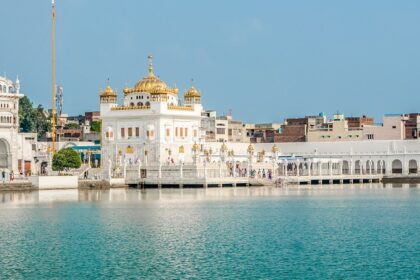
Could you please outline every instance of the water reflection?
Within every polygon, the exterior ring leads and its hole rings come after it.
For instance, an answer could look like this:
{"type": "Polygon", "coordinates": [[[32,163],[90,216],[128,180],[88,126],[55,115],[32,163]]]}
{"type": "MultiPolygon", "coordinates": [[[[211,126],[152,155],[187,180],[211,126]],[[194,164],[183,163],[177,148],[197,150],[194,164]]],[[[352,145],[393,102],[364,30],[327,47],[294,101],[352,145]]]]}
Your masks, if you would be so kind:
{"type": "Polygon", "coordinates": [[[44,203],[77,202],[120,202],[157,201],[161,202],[186,201],[215,200],[226,200],[234,198],[237,199],[245,198],[291,196],[325,196],[336,195],[341,192],[342,195],[349,195],[361,192],[371,193],[376,191],[397,189],[408,190],[414,188],[418,188],[419,184],[354,184],[352,185],[326,185],[290,186],[286,188],[264,187],[243,187],[221,188],[195,189],[148,189],[144,190],[130,189],[90,190],[47,190],[27,192],[0,192],[0,207],[15,205],[27,205],[44,203]]]}

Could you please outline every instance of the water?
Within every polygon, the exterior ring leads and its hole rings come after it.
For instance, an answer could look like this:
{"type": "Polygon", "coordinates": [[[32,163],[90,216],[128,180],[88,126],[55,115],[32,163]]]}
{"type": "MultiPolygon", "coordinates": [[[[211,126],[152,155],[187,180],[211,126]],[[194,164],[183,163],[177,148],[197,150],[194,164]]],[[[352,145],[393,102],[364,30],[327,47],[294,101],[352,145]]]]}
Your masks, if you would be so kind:
{"type": "Polygon", "coordinates": [[[420,188],[384,188],[379,185],[360,186],[276,189],[272,188],[247,188],[163,190],[149,190],[142,192],[137,190],[83,191],[71,190],[22,193],[0,193],[0,279],[236,279],[420,279],[420,188]]]}

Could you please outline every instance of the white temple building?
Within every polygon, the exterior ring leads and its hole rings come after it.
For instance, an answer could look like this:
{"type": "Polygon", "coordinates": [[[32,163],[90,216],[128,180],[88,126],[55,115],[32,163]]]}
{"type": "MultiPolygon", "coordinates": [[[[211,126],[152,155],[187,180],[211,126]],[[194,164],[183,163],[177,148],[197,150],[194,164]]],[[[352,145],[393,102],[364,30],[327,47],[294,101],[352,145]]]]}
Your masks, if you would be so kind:
{"type": "Polygon", "coordinates": [[[102,167],[106,176],[111,172],[117,172],[125,165],[141,164],[145,165],[177,163],[185,161],[192,161],[190,150],[193,145],[202,143],[201,130],[201,113],[203,109],[201,103],[201,93],[192,85],[184,94],[184,103],[180,104],[177,87],[169,88],[167,84],[154,74],[150,55],[149,57],[148,74],[131,88],[125,87],[123,91],[125,99],[121,105],[117,103],[117,92],[108,85],[100,95],[100,114],[102,122],[102,167]]]}
{"type": "Polygon", "coordinates": [[[20,83],[18,79],[14,82],[4,77],[0,77],[0,170],[8,173],[12,171],[16,174],[28,174],[35,168],[34,155],[34,150],[36,150],[36,133],[19,133],[19,99],[23,97],[24,95],[20,93],[20,83]]]}

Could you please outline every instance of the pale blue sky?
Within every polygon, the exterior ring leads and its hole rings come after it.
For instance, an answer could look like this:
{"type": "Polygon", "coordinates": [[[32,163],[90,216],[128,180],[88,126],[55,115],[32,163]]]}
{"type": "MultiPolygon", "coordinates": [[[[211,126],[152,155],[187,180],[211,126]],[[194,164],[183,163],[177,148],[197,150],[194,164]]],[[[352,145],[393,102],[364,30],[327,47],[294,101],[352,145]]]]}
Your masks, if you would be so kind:
{"type": "MultiPolygon", "coordinates": [[[[120,92],[126,83],[131,86],[147,73],[147,54],[154,54],[155,73],[170,85],[178,85],[181,94],[190,84],[190,79],[194,78],[195,84],[202,92],[205,109],[216,109],[220,114],[232,109],[234,117],[246,121],[265,122],[282,121],[284,117],[296,117],[323,111],[330,115],[337,110],[349,115],[369,114],[378,119],[385,113],[420,112],[420,1],[353,0],[349,1],[276,0],[270,1],[213,1],[67,0],[57,0],[57,82],[64,87],[64,111],[74,115],[89,110],[98,110],[98,94],[109,76],[112,86],[120,92]]],[[[1,0],[2,38],[0,44],[0,72],[14,78],[19,75],[23,91],[36,103],[50,107],[50,33],[50,0],[1,0]]]]}

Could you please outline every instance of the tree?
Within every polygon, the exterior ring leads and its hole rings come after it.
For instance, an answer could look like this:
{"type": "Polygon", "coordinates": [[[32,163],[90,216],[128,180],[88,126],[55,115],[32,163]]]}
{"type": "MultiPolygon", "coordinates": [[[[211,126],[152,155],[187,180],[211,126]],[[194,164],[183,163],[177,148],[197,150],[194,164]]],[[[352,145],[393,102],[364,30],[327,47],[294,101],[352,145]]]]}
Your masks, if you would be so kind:
{"type": "Polygon", "coordinates": [[[80,129],[80,125],[76,123],[69,123],[67,124],[66,124],[64,128],[67,129],[80,129]]]}
{"type": "Polygon", "coordinates": [[[26,95],[19,100],[19,119],[20,131],[23,132],[33,132],[35,127],[35,116],[32,103],[26,95]]]}
{"type": "Polygon", "coordinates": [[[37,132],[40,139],[47,131],[51,131],[51,124],[49,119],[45,113],[44,108],[40,105],[34,109],[33,104],[27,96],[23,96],[19,101],[19,124],[21,132],[37,132]]]}
{"type": "Polygon", "coordinates": [[[100,133],[101,127],[101,122],[99,121],[92,121],[91,130],[91,131],[95,132],[100,133]]]}
{"type": "Polygon", "coordinates": [[[71,148],[64,148],[66,149],[62,149],[53,155],[52,167],[53,171],[61,171],[65,170],[67,171],[70,169],[76,169],[80,167],[81,165],[81,160],[79,155],[76,151],[71,148]]]}

